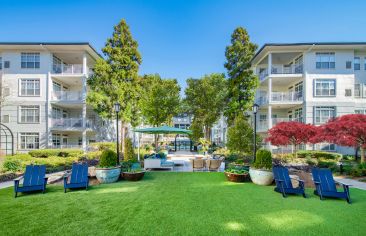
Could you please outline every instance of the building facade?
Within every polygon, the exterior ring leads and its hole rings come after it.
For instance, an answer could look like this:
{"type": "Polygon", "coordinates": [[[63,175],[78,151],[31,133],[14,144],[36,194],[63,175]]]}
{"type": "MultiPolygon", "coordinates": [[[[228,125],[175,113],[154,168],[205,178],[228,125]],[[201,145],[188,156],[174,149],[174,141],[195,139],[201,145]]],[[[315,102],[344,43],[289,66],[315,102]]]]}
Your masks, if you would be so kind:
{"type": "MultiPolygon", "coordinates": [[[[258,120],[257,131],[266,138],[267,131],[277,123],[283,121],[297,121],[319,125],[323,124],[331,118],[338,116],[357,113],[366,114],[366,43],[300,43],[296,44],[266,44],[257,52],[252,61],[253,68],[260,80],[260,86],[256,94],[256,101],[260,106],[257,119],[258,120]]],[[[353,149],[325,143],[303,148],[331,151],[354,154],[353,149]]],[[[272,150],[276,148],[269,146],[272,150]]]]}
{"type": "Polygon", "coordinates": [[[81,148],[85,150],[88,144],[96,141],[111,140],[115,132],[111,126],[111,122],[100,119],[86,103],[87,88],[87,80],[96,61],[101,56],[87,43],[0,43],[0,76],[2,88],[1,122],[12,130],[14,137],[14,146],[17,151],[28,151],[33,149],[50,148],[81,148]]]}

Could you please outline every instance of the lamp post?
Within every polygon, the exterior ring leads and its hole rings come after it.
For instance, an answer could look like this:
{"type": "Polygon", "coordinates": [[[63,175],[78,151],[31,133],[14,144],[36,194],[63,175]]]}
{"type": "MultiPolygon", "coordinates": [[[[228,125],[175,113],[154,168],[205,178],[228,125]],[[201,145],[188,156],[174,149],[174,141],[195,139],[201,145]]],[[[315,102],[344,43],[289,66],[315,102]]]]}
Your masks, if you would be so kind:
{"type": "Polygon", "coordinates": [[[118,117],[119,119],[118,114],[120,110],[120,103],[116,102],[114,105],[114,109],[116,113],[116,123],[117,137],[117,141],[116,145],[117,149],[117,162],[118,166],[120,164],[119,159],[120,155],[119,154],[119,132],[118,119],[118,117]]]}
{"type": "Polygon", "coordinates": [[[256,147],[257,149],[256,142],[256,131],[257,119],[256,115],[258,111],[259,107],[259,105],[255,103],[254,105],[253,103],[252,109],[254,117],[254,129],[253,133],[254,131],[253,144],[253,154],[254,158],[253,160],[255,163],[256,155],[256,150],[257,152],[256,147]]]}

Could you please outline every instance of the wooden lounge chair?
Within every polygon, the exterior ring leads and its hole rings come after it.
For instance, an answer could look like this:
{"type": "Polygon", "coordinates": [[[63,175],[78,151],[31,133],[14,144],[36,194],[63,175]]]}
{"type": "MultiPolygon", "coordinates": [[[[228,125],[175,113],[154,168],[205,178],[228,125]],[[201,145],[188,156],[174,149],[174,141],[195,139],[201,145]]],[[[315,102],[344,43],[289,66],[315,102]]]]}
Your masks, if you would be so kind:
{"type": "Polygon", "coordinates": [[[313,180],[316,187],[316,189],[314,193],[319,196],[322,201],[325,197],[335,198],[339,198],[346,199],[347,203],[351,203],[349,188],[350,185],[345,184],[334,180],[331,170],[326,168],[313,168],[312,170],[313,180]],[[336,182],[343,186],[343,192],[338,192],[336,186],[336,182]]]}
{"type": "Polygon", "coordinates": [[[88,189],[89,182],[88,169],[88,165],[85,163],[81,164],[73,163],[72,168],[72,172],[70,173],[66,173],[64,177],[64,191],[66,194],[67,189],[83,188],[88,189]],[[69,182],[68,184],[68,180],[71,175],[71,177],[69,182]]]}
{"type": "Polygon", "coordinates": [[[221,159],[208,159],[206,162],[207,169],[210,171],[219,171],[219,169],[221,165],[223,160],[221,159]]]}
{"type": "Polygon", "coordinates": [[[285,197],[289,194],[302,194],[305,199],[306,197],[304,185],[304,181],[299,179],[294,179],[298,181],[299,181],[299,187],[295,188],[293,187],[289,173],[287,168],[280,166],[275,166],[277,167],[273,167],[273,172],[276,185],[275,189],[273,189],[277,192],[282,193],[282,196],[285,197]]]}
{"type": "Polygon", "coordinates": [[[15,179],[14,182],[15,198],[17,197],[17,193],[19,192],[23,192],[42,191],[43,194],[44,193],[46,189],[47,179],[49,178],[45,177],[46,173],[46,166],[44,165],[28,165],[27,164],[26,169],[24,174],[25,175],[15,179]],[[20,180],[24,178],[22,187],[20,184],[20,180]]]}
{"type": "Polygon", "coordinates": [[[196,170],[204,170],[205,166],[205,160],[201,159],[191,159],[190,162],[191,162],[193,171],[196,170]]]}

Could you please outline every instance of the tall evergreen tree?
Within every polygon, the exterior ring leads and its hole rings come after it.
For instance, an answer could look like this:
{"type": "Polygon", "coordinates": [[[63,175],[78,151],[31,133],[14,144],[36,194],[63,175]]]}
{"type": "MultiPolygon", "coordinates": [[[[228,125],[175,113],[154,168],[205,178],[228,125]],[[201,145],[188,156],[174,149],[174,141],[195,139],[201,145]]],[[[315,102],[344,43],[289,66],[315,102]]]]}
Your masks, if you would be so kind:
{"type": "Polygon", "coordinates": [[[251,42],[247,31],[241,27],[236,28],[231,36],[231,45],[227,46],[225,54],[227,61],[224,66],[227,70],[228,76],[228,88],[227,105],[225,111],[225,115],[227,116],[229,124],[231,125],[238,113],[250,109],[254,101],[255,93],[259,83],[258,78],[251,68],[251,60],[253,57],[257,48],[257,45],[251,42]]]}
{"type": "MultiPolygon", "coordinates": [[[[138,101],[139,96],[138,69],[142,61],[141,56],[138,50],[138,44],[133,38],[129,28],[125,20],[121,20],[119,24],[114,27],[114,31],[111,38],[107,39],[105,46],[102,51],[106,59],[98,59],[94,68],[94,73],[88,81],[90,91],[88,94],[87,101],[99,115],[105,118],[112,118],[116,115],[113,111],[114,103],[119,102],[121,106],[121,110],[120,114],[123,122],[132,122],[132,125],[137,125],[135,121],[138,114],[138,101]]],[[[124,134],[121,140],[123,144],[124,134]]],[[[125,130],[122,124],[122,129],[125,130]]]]}

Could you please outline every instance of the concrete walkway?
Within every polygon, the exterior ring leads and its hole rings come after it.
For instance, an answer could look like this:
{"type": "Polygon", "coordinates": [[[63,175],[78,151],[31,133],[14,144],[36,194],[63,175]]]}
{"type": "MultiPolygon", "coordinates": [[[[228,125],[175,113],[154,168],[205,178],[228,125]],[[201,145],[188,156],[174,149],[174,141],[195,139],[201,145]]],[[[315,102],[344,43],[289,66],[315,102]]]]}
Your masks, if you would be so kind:
{"type": "Polygon", "coordinates": [[[333,178],[341,183],[352,185],[349,187],[354,188],[360,189],[362,190],[366,190],[366,183],[351,179],[339,177],[337,177],[333,178]]]}

